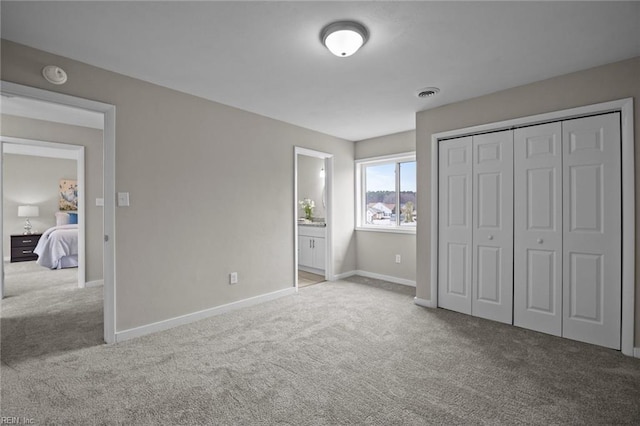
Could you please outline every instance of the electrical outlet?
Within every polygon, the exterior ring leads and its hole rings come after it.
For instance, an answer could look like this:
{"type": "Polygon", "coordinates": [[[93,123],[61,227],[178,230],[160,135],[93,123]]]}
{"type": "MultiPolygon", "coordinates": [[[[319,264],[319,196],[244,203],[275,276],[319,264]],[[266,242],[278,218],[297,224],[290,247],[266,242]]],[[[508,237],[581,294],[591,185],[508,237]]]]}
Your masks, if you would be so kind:
{"type": "Polygon", "coordinates": [[[399,254],[398,253],[395,257],[395,263],[396,263],[400,264],[401,262],[401,255],[399,254]]]}
{"type": "Polygon", "coordinates": [[[238,282],[238,276],[237,272],[233,272],[229,274],[229,284],[237,284],[238,282]]]}

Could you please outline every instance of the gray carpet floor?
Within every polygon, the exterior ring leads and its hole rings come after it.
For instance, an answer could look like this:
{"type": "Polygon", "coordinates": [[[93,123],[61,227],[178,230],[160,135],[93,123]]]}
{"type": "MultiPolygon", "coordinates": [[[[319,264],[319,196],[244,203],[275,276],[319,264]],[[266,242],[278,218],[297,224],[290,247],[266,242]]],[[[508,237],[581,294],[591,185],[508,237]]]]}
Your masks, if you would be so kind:
{"type": "MultiPolygon", "coordinates": [[[[442,310],[425,309],[412,304],[413,288],[357,277],[347,281],[327,282],[300,289],[298,294],[115,345],[99,345],[84,328],[74,331],[80,337],[67,348],[52,343],[60,337],[39,331],[59,321],[76,324],[84,314],[99,336],[102,326],[95,323],[102,310],[91,301],[88,308],[57,308],[74,312],[50,317],[48,303],[33,311],[13,307],[20,297],[14,296],[3,301],[2,324],[1,415],[34,418],[34,424],[89,425],[94,424],[155,425],[337,425],[506,424],[640,424],[640,360],[627,357],[618,352],[442,310]],[[34,344],[35,352],[23,347],[33,333],[40,333],[38,338],[53,345],[51,351],[34,344]],[[24,319],[39,310],[37,321],[24,319]],[[17,325],[22,320],[30,324],[28,328],[17,325]]],[[[67,291],[64,298],[86,290],[67,291]]]]}

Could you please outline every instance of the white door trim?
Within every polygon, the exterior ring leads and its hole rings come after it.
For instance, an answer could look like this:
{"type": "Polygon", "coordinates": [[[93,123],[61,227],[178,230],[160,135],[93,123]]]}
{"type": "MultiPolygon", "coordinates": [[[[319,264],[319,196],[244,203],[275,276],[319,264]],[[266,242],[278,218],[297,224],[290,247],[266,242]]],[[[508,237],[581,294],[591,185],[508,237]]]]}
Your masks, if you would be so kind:
{"type": "MultiPolygon", "coordinates": [[[[103,183],[104,205],[103,214],[105,239],[103,264],[104,294],[104,339],[106,343],[115,343],[116,319],[115,246],[115,145],[116,141],[115,112],[115,106],[100,102],[4,81],[0,81],[0,89],[2,93],[50,102],[98,112],[104,114],[103,151],[103,158],[104,170],[103,183]]],[[[3,257],[1,246],[0,248],[0,258],[3,257]]]]}
{"type": "Polygon", "coordinates": [[[332,216],[333,174],[333,154],[295,146],[294,149],[294,190],[293,209],[294,243],[294,286],[297,292],[298,286],[298,222],[297,218],[298,214],[298,159],[299,155],[304,155],[317,158],[324,159],[325,163],[325,195],[326,199],[325,218],[326,227],[325,252],[325,279],[331,281],[335,280],[333,273],[333,255],[332,232],[332,226],[333,220],[332,216]]]}
{"type": "MultiPolygon", "coordinates": [[[[76,161],[76,172],[78,188],[78,288],[84,288],[86,281],[86,243],[85,176],[85,166],[84,155],[85,147],[81,145],[77,145],[36,140],[4,136],[0,136],[0,140],[2,144],[2,155],[7,154],[15,154],[53,158],[70,159],[76,161]]],[[[0,288],[0,297],[4,298],[4,281],[3,279],[0,288]]],[[[0,204],[0,211],[3,211],[4,195],[0,204]]],[[[3,194],[3,185],[0,185],[0,194],[3,194]]],[[[0,220],[0,226],[4,226],[2,220],[0,220]]],[[[0,177],[0,182],[2,182],[2,177],[0,177]]],[[[4,262],[1,267],[4,268],[4,262]]],[[[1,275],[4,276],[4,270],[1,275]]],[[[2,234],[4,236],[4,228],[2,234]]]]}
{"type": "Polygon", "coordinates": [[[634,347],[635,290],[635,181],[633,107],[633,97],[618,100],[548,113],[476,126],[433,134],[431,140],[431,254],[430,299],[427,304],[437,307],[438,281],[438,144],[440,140],[537,124],[611,112],[621,112],[622,158],[622,248],[622,312],[621,349],[623,354],[633,357],[634,347]]]}

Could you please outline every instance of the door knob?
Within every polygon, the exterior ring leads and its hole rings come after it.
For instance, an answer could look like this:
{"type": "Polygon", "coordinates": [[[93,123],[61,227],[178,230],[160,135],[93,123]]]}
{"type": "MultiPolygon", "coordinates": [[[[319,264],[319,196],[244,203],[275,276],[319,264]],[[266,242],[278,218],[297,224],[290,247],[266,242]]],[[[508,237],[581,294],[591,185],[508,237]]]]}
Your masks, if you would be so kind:
{"type": "Polygon", "coordinates": [[[543,239],[539,238],[538,237],[537,242],[538,244],[542,244],[543,243],[543,239]]]}
{"type": "Polygon", "coordinates": [[[489,240],[493,240],[494,237],[491,235],[489,235],[488,238],[489,240]]]}

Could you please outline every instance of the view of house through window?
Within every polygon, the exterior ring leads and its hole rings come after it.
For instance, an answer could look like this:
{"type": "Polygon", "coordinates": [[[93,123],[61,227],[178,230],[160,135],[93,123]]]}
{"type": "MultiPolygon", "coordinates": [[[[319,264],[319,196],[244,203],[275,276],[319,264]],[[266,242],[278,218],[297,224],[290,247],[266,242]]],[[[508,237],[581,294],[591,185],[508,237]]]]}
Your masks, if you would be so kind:
{"type": "Polygon", "coordinates": [[[362,200],[360,226],[381,227],[415,227],[417,214],[416,207],[416,160],[405,157],[396,160],[392,159],[384,162],[377,161],[369,163],[362,162],[360,168],[363,195],[359,198],[362,200]]]}

